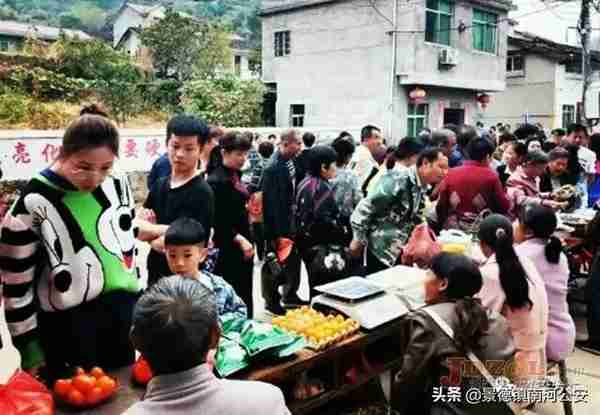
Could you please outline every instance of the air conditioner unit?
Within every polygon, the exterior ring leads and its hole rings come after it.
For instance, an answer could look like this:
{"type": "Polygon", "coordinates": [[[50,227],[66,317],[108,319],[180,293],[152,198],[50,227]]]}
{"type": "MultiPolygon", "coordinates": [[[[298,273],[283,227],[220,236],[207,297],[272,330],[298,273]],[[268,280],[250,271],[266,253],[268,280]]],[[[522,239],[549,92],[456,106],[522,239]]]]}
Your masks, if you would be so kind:
{"type": "Polygon", "coordinates": [[[439,51],[439,66],[456,66],[458,63],[458,50],[453,48],[444,48],[439,51]]]}

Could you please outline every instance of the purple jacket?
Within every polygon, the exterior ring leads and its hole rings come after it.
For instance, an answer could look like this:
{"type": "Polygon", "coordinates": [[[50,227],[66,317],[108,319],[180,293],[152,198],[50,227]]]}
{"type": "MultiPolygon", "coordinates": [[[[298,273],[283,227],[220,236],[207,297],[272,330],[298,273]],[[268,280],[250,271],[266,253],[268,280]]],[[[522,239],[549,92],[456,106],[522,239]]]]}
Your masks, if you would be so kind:
{"type": "Polygon", "coordinates": [[[564,359],[573,351],[576,331],[573,320],[568,310],[567,297],[567,286],[569,274],[569,270],[566,256],[562,253],[558,264],[553,264],[547,261],[544,252],[546,242],[541,239],[529,239],[516,247],[517,253],[530,259],[536,267],[545,284],[548,300],[549,309],[546,354],[548,360],[557,361],[564,359]]]}

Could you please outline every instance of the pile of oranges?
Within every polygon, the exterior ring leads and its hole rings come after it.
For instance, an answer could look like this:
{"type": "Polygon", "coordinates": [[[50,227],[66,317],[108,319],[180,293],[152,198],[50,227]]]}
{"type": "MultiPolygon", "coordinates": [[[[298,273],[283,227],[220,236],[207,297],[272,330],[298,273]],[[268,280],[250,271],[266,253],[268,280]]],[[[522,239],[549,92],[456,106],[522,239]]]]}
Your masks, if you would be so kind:
{"type": "Polygon", "coordinates": [[[70,379],[60,379],[55,382],[54,388],[54,392],[59,399],[74,407],[82,408],[95,406],[107,400],[115,394],[118,387],[116,380],[106,375],[102,369],[98,367],[94,367],[88,374],[82,368],[78,368],[74,377],[70,379]]]}

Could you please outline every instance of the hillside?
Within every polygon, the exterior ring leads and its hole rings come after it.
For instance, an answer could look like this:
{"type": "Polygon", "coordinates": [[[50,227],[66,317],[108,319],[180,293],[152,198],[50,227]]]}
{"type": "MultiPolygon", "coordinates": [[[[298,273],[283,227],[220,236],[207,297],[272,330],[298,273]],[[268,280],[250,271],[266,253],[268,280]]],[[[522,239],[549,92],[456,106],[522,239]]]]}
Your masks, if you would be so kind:
{"type": "MultiPolygon", "coordinates": [[[[15,20],[83,30],[95,36],[111,40],[112,20],[123,3],[123,0],[0,0],[0,20],[15,20]]],[[[168,5],[195,16],[212,18],[230,25],[232,29],[247,36],[252,46],[258,46],[260,41],[260,19],[256,16],[262,0],[134,0],[130,3],[151,5],[158,4],[168,5]]]]}

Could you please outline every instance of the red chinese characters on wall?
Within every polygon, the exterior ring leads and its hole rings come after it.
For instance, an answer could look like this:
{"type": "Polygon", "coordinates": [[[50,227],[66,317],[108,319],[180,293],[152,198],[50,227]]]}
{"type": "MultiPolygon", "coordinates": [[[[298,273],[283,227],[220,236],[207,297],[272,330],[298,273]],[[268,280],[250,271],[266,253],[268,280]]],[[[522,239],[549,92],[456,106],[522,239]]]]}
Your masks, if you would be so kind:
{"type": "Polygon", "coordinates": [[[55,161],[58,157],[60,153],[61,149],[62,146],[53,144],[46,144],[42,150],[41,155],[43,159],[46,163],[50,163],[55,161]]]}
{"type": "Polygon", "coordinates": [[[14,152],[12,156],[13,161],[17,164],[27,164],[31,163],[31,158],[30,154],[27,150],[26,144],[22,142],[17,142],[14,147],[14,152]]]}
{"type": "Polygon", "coordinates": [[[137,142],[133,139],[131,138],[126,141],[125,148],[125,157],[128,158],[138,158],[137,142]]]}
{"type": "Polygon", "coordinates": [[[158,140],[157,139],[153,139],[150,141],[146,142],[145,150],[148,157],[153,157],[151,158],[158,157],[159,155],[158,151],[160,148],[160,144],[158,140]]]}

